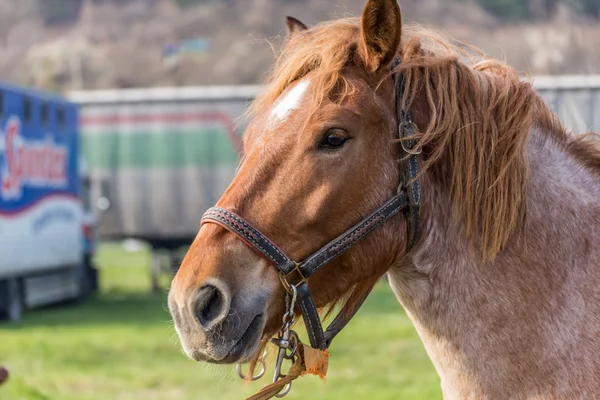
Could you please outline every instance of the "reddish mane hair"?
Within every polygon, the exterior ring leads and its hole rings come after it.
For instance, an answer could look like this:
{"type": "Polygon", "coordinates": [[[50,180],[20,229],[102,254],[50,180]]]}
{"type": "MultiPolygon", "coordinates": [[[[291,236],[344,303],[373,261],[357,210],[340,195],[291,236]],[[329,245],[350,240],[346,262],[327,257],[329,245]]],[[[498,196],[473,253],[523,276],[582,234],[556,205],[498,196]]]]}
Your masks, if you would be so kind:
{"type": "MultiPolygon", "coordinates": [[[[554,139],[573,151],[585,165],[600,169],[600,146],[596,140],[590,141],[588,137],[576,137],[566,131],[528,82],[522,81],[516,71],[500,61],[487,59],[481,51],[415,25],[403,27],[402,49],[398,55],[402,61],[398,69],[404,76],[406,88],[402,102],[405,108],[413,108],[416,102],[425,102],[430,113],[428,126],[420,126],[419,145],[427,155],[421,173],[425,173],[436,165],[444,165],[445,177],[448,183],[455,216],[463,219],[473,246],[484,260],[492,259],[503,247],[517,228],[522,227],[526,214],[525,198],[528,167],[526,150],[529,132],[536,127],[544,128],[552,133],[554,139]]],[[[344,69],[353,66],[363,67],[357,54],[361,33],[360,18],[351,18],[323,23],[294,34],[284,47],[273,68],[267,81],[267,89],[252,104],[248,113],[253,114],[272,105],[290,84],[311,72],[312,82],[320,95],[311,105],[316,108],[333,90],[340,101],[354,90],[351,83],[344,78],[344,69]]]]}

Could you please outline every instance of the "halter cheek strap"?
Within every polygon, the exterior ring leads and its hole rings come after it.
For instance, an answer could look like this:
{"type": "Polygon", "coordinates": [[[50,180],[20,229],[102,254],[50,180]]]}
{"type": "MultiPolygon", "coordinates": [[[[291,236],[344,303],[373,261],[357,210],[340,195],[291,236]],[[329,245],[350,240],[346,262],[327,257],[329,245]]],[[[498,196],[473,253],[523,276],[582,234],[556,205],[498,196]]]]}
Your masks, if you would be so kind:
{"type": "MultiPolygon", "coordinates": [[[[417,141],[411,138],[418,133],[418,128],[412,120],[412,113],[410,109],[404,112],[403,96],[405,92],[405,83],[401,73],[395,76],[396,83],[395,88],[395,106],[398,117],[398,137],[400,145],[398,149],[401,161],[400,165],[401,181],[400,185],[404,187],[409,201],[409,205],[405,210],[408,238],[407,247],[409,251],[415,244],[420,230],[420,211],[421,195],[420,182],[418,178],[418,157],[421,153],[421,149],[416,149],[417,141]]],[[[392,66],[393,71],[401,64],[399,57],[395,57],[392,66]]]]}

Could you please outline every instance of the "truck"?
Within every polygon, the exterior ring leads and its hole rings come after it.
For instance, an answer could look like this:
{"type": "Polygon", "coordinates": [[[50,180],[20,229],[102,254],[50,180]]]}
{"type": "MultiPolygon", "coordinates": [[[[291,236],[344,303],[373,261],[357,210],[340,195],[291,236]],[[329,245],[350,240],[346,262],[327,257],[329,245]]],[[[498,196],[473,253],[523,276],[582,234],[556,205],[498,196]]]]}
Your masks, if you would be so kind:
{"type": "Polygon", "coordinates": [[[91,180],[89,170],[79,152],[78,106],[60,96],[0,82],[0,319],[20,320],[24,310],[64,301],[83,299],[98,288],[98,274],[93,262],[96,239],[96,224],[90,194],[91,180]]]}

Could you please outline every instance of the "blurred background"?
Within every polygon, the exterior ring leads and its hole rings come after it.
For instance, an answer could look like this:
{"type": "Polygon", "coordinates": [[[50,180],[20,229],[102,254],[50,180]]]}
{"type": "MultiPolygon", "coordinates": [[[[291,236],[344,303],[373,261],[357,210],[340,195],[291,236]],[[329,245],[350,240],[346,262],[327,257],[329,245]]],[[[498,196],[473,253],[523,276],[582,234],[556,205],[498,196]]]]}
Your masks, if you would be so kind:
{"type": "MultiPolygon", "coordinates": [[[[365,0],[0,0],[0,365],[9,369],[11,378],[0,386],[0,400],[95,399],[242,399],[266,382],[244,385],[231,367],[214,367],[192,363],[181,351],[166,306],[166,295],[171,278],[198,229],[201,214],[215,203],[234,175],[245,124],[241,114],[258,92],[285,34],[284,16],[291,15],[310,25],[333,18],[361,15],[365,0]],[[21,158],[10,157],[18,149],[21,158]]],[[[600,131],[600,0],[401,0],[404,20],[438,28],[531,76],[537,91],[573,132],[600,131]]],[[[327,383],[310,377],[296,381],[289,398],[441,399],[440,382],[413,327],[383,280],[353,321],[334,343],[327,383]]]]}
{"type": "MultiPolygon", "coordinates": [[[[1,0],[0,5],[0,77],[33,86],[59,90],[226,84],[254,84],[260,81],[273,59],[273,51],[266,41],[272,41],[283,31],[285,15],[291,15],[310,25],[328,19],[361,14],[364,0],[328,1],[314,0],[1,0]]],[[[600,26],[598,22],[600,4],[599,0],[403,0],[401,4],[405,21],[414,21],[444,29],[455,37],[480,47],[494,57],[501,57],[520,70],[537,74],[588,74],[600,72],[600,26]]]]}

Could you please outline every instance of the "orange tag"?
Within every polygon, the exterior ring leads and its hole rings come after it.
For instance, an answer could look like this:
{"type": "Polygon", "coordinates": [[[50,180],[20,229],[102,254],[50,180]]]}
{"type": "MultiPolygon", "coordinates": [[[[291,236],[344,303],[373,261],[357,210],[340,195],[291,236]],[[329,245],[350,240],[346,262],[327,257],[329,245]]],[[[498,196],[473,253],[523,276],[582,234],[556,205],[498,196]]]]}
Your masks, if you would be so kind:
{"type": "Polygon", "coordinates": [[[302,344],[304,352],[304,362],[306,367],[306,371],[305,373],[319,376],[321,379],[325,379],[326,375],[327,375],[329,354],[328,350],[320,351],[322,350],[315,349],[309,346],[302,344]]]}

